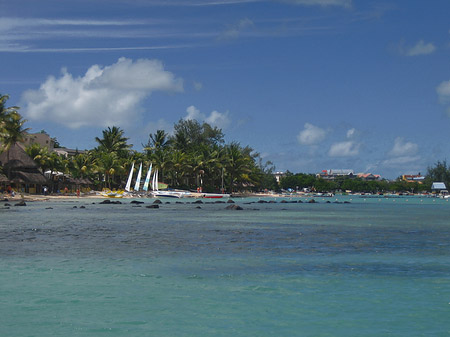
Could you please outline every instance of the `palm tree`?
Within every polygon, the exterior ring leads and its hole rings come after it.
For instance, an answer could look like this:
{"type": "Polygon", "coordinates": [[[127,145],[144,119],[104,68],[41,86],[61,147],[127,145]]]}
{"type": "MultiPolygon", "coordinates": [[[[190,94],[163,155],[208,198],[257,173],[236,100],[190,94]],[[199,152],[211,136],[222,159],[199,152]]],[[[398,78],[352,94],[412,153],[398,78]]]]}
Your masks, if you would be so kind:
{"type": "Polygon", "coordinates": [[[169,140],[169,135],[163,130],[157,130],[155,134],[150,134],[148,143],[144,146],[144,150],[148,153],[150,153],[158,149],[163,149],[170,145],[172,143],[170,139],[169,140]]]}
{"type": "Polygon", "coordinates": [[[233,142],[226,147],[225,168],[230,178],[229,184],[230,182],[229,190],[231,194],[233,190],[234,180],[241,178],[245,178],[245,180],[248,180],[248,176],[247,176],[250,171],[250,166],[252,162],[252,159],[249,154],[249,148],[242,148],[239,143],[233,142]]]}
{"type": "MultiPolygon", "coordinates": [[[[19,142],[23,142],[25,137],[25,133],[30,129],[22,127],[26,122],[18,112],[18,107],[13,107],[5,108],[5,103],[9,96],[0,96],[0,139],[2,151],[7,151],[7,160],[9,163],[9,158],[10,148],[14,145],[19,142]]],[[[8,169],[7,175],[10,180],[11,177],[11,165],[8,169]]]]}
{"type": "Polygon", "coordinates": [[[95,137],[96,142],[100,145],[96,148],[100,152],[118,153],[121,156],[128,152],[132,145],[129,145],[127,142],[129,138],[124,137],[124,131],[114,125],[112,128],[110,127],[102,131],[103,135],[103,138],[95,137]]]}
{"type": "Polygon", "coordinates": [[[110,153],[104,152],[95,158],[95,163],[98,173],[104,176],[104,180],[107,184],[109,189],[111,187],[111,183],[114,179],[114,175],[118,173],[120,174],[123,169],[121,162],[119,158],[116,153],[112,152],[110,153]]]}

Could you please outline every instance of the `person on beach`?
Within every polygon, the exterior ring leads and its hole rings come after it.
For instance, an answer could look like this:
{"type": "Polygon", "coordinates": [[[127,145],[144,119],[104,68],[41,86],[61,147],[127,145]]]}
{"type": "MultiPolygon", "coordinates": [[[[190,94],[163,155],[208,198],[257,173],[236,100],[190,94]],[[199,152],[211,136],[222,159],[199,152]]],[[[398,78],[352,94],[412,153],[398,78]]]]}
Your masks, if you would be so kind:
{"type": "Polygon", "coordinates": [[[80,196],[80,191],[81,190],[77,189],[76,194],[79,199],[80,196]]]}

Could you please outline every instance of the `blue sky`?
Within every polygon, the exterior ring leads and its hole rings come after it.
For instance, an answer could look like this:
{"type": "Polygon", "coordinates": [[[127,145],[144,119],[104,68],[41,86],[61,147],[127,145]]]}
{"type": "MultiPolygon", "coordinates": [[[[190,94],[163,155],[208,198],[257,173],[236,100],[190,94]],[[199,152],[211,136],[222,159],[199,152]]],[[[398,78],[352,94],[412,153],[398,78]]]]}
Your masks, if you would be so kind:
{"type": "Polygon", "coordinates": [[[228,140],[251,146],[266,160],[271,160],[278,170],[313,173],[326,169],[352,169],[356,172],[369,172],[391,178],[404,174],[425,173],[428,166],[448,158],[450,123],[450,1],[292,0],[142,0],[14,1],[0,0],[0,93],[10,95],[9,105],[19,105],[33,132],[44,129],[66,147],[84,149],[96,146],[94,139],[107,126],[120,126],[138,151],[157,128],[172,132],[173,124],[182,118],[194,118],[222,128],[228,140]]]}

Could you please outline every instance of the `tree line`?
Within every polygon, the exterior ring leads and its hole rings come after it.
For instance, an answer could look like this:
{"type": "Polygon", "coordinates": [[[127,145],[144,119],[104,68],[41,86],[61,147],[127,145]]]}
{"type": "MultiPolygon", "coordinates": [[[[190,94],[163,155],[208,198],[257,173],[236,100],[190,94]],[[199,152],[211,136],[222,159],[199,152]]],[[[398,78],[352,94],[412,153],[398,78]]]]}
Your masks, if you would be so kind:
{"type": "Polygon", "coordinates": [[[313,174],[298,173],[296,174],[289,172],[284,177],[280,179],[280,188],[286,190],[290,189],[295,190],[299,190],[306,189],[319,192],[326,192],[347,191],[366,193],[405,192],[411,193],[430,192],[433,182],[444,182],[448,189],[450,186],[450,165],[447,165],[446,161],[439,161],[433,166],[428,167],[425,179],[421,182],[411,182],[405,181],[400,177],[393,181],[383,180],[379,180],[367,181],[360,178],[338,177],[334,180],[326,180],[313,174]]]}
{"type": "MultiPolygon", "coordinates": [[[[273,175],[274,165],[270,162],[263,162],[261,156],[249,146],[243,146],[237,142],[226,143],[223,131],[205,122],[201,123],[195,120],[180,119],[174,126],[174,132],[171,136],[164,130],[158,130],[149,137],[141,152],[132,149],[133,146],[120,127],[112,126],[103,130],[101,136],[94,138],[97,144],[95,148],[77,153],[73,156],[66,157],[34,143],[25,149],[27,153],[44,172],[49,171],[52,176],[58,172],[62,172],[74,178],[87,178],[99,189],[106,187],[111,188],[123,188],[133,162],[142,163],[146,168],[151,162],[154,169],[158,169],[160,179],[174,188],[187,189],[195,189],[201,186],[204,191],[212,192],[225,191],[231,193],[237,191],[258,191],[266,189],[277,189],[277,184],[273,175]]],[[[28,129],[23,127],[26,121],[18,112],[18,107],[6,107],[7,95],[0,95],[0,141],[2,145],[2,151],[8,151],[13,144],[23,142],[28,129]]]]}
{"type": "MultiPolygon", "coordinates": [[[[36,162],[43,172],[50,171],[52,176],[58,172],[62,172],[74,178],[86,178],[93,182],[96,188],[123,188],[133,162],[147,164],[152,163],[154,169],[159,169],[160,179],[174,188],[187,189],[195,189],[201,186],[206,192],[216,192],[224,190],[230,193],[237,191],[255,191],[289,189],[298,190],[307,189],[319,192],[345,191],[378,193],[389,192],[416,192],[430,191],[432,182],[443,182],[450,188],[450,167],[444,159],[429,167],[423,183],[402,181],[400,177],[394,181],[367,181],[357,178],[340,177],[335,180],[325,180],[313,174],[299,173],[294,174],[288,171],[278,184],[273,175],[275,168],[271,162],[263,162],[262,157],[249,146],[243,146],[237,142],[226,143],[223,131],[204,122],[180,119],[174,126],[174,134],[169,134],[164,130],[158,130],[149,137],[141,152],[132,149],[133,146],[120,127],[114,126],[103,129],[101,137],[95,137],[96,147],[68,157],[61,155],[35,143],[26,148],[27,154],[36,162]]],[[[0,151],[7,151],[7,156],[12,145],[23,142],[29,128],[25,127],[26,120],[19,113],[19,107],[6,107],[8,95],[0,95],[0,151]]],[[[5,172],[1,166],[0,170],[10,178],[10,172],[5,172]]]]}

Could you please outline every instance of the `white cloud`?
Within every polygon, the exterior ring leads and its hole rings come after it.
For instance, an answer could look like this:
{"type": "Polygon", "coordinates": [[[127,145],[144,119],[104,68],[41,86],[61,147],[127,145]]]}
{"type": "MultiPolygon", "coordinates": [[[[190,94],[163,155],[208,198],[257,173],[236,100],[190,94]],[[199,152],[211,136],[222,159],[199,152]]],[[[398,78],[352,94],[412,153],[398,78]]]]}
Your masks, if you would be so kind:
{"type": "Polygon", "coordinates": [[[203,86],[204,85],[200,82],[194,81],[193,84],[195,90],[198,91],[202,90],[203,86]]]}
{"type": "Polygon", "coordinates": [[[444,81],[436,88],[437,94],[438,92],[439,99],[441,103],[446,104],[450,103],[450,81],[444,81]]]}
{"type": "Polygon", "coordinates": [[[349,7],[351,7],[352,3],[352,0],[279,0],[286,3],[290,3],[294,4],[312,6],[320,6],[324,7],[328,6],[349,7]]]}
{"type": "Polygon", "coordinates": [[[229,26],[227,30],[221,34],[220,39],[234,39],[238,38],[241,33],[250,27],[254,25],[252,21],[250,19],[246,18],[241,20],[236,24],[229,26]]]}
{"type": "Polygon", "coordinates": [[[435,52],[436,48],[434,44],[432,43],[426,43],[422,40],[420,40],[412,47],[407,50],[406,51],[406,55],[409,56],[426,55],[435,52]]]}
{"type": "Polygon", "coordinates": [[[186,120],[204,120],[205,116],[199,112],[201,111],[194,106],[190,106],[186,109],[187,115],[183,118],[186,120]]]}
{"type": "Polygon", "coordinates": [[[342,141],[344,142],[340,142],[332,144],[329,151],[329,156],[334,157],[350,157],[358,155],[359,153],[360,144],[353,141],[342,141]]]}
{"type": "Polygon", "coordinates": [[[144,99],[154,91],[161,91],[178,92],[183,91],[183,83],[181,79],[177,78],[171,73],[165,70],[163,65],[159,60],[140,59],[134,62],[130,59],[120,58],[117,63],[104,67],[97,65],[92,65],[82,77],[74,77],[63,68],[61,78],[50,77],[42,84],[38,90],[30,90],[25,92],[22,97],[25,116],[31,120],[49,120],[75,129],[84,126],[99,126],[103,127],[113,125],[126,126],[142,111],[141,104],[144,99]]]}
{"type": "Polygon", "coordinates": [[[207,116],[194,106],[190,106],[186,109],[187,115],[183,118],[186,120],[192,120],[203,121],[213,126],[217,127],[221,129],[226,129],[230,125],[231,121],[229,117],[229,112],[221,113],[215,110],[211,112],[209,116],[207,116]]]}
{"type": "Polygon", "coordinates": [[[314,145],[319,143],[324,140],[326,135],[326,131],[309,123],[305,123],[304,128],[297,136],[298,142],[303,145],[314,145]]]}
{"type": "Polygon", "coordinates": [[[209,124],[215,126],[222,129],[225,129],[229,126],[230,122],[229,115],[228,117],[228,112],[222,113],[221,113],[217,111],[212,111],[210,115],[204,120],[209,124]]]}
{"type": "Polygon", "coordinates": [[[352,138],[356,133],[356,129],[355,128],[351,128],[353,129],[350,129],[347,131],[347,135],[346,135],[348,139],[352,138]]]}
{"type": "Polygon", "coordinates": [[[414,143],[410,142],[406,142],[402,137],[397,137],[394,142],[394,146],[393,147],[389,153],[390,156],[395,157],[413,156],[414,155],[418,152],[418,145],[414,143]]]}
{"type": "MultiPolygon", "coordinates": [[[[402,156],[400,157],[399,157],[387,159],[382,162],[382,166],[386,167],[395,168],[402,167],[400,168],[404,169],[406,164],[410,166],[412,165],[410,164],[416,163],[421,159],[420,156],[402,156]]],[[[407,167],[410,169],[412,167],[407,167]]]]}

